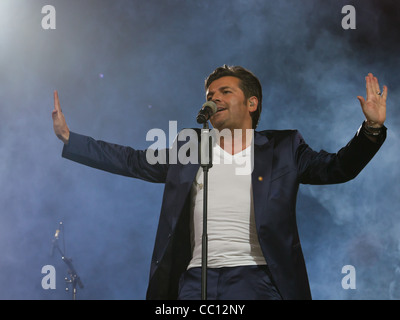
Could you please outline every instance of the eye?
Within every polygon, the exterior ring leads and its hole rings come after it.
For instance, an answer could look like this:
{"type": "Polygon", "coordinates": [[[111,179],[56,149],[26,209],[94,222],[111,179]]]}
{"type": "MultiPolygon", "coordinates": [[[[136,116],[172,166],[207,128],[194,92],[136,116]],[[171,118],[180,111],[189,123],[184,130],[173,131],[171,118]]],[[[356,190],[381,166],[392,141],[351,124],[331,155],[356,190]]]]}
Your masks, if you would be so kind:
{"type": "Polygon", "coordinates": [[[231,93],[231,91],[229,90],[224,90],[223,92],[224,94],[231,93]]]}

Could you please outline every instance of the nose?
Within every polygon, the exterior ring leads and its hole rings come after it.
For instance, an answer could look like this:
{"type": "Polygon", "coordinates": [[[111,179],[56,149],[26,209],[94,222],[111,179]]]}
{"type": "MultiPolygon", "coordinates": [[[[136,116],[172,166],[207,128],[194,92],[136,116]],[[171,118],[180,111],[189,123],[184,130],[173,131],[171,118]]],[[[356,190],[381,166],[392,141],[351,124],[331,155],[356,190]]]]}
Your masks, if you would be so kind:
{"type": "Polygon", "coordinates": [[[215,93],[212,97],[212,99],[211,99],[214,103],[221,102],[221,94],[219,93],[215,93]]]}

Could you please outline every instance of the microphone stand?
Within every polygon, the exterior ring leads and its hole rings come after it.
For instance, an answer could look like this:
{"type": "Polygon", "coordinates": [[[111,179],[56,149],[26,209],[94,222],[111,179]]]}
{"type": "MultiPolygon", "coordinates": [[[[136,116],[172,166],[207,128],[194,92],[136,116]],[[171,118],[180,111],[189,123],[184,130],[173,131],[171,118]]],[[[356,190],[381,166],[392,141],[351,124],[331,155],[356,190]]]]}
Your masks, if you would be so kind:
{"type": "MultiPolygon", "coordinates": [[[[65,280],[67,284],[71,284],[72,286],[72,299],[76,301],[77,285],[82,289],[84,287],[82,282],[81,282],[80,278],[74,268],[72,263],[72,259],[62,256],[62,260],[66,263],[69,268],[68,273],[70,278],[69,280],[66,276],[65,280]]],[[[67,285],[66,291],[68,291],[68,287],[67,285]]]]}
{"type": "Polygon", "coordinates": [[[207,274],[208,246],[207,223],[207,208],[208,186],[208,172],[212,165],[212,137],[209,130],[208,121],[203,122],[203,127],[201,131],[200,142],[200,164],[203,169],[203,223],[202,246],[202,263],[201,286],[201,300],[207,300],[207,274]]]}
{"type": "MultiPolygon", "coordinates": [[[[67,264],[68,268],[69,280],[66,276],[65,281],[67,284],[66,291],[69,291],[68,284],[72,284],[72,299],[76,301],[77,288],[77,284],[81,289],[84,287],[82,282],[77,274],[77,273],[72,263],[72,259],[70,258],[65,257],[64,253],[60,248],[58,244],[58,235],[53,241],[53,245],[59,252],[63,261],[67,264]]],[[[65,242],[64,244],[64,252],[65,250],[65,242]]],[[[59,224],[62,225],[62,223],[59,224]]]]}

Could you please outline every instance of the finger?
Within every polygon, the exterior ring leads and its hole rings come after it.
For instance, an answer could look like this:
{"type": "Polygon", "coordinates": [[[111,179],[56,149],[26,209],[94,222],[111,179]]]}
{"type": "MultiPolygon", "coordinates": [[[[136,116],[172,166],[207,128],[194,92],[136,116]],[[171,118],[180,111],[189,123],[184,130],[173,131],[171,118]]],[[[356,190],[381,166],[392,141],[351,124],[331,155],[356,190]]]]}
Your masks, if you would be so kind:
{"type": "Polygon", "coordinates": [[[376,77],[373,77],[372,79],[372,83],[376,94],[381,94],[381,93],[378,80],[376,77]]]}
{"type": "Polygon", "coordinates": [[[388,87],[384,85],[383,87],[383,91],[382,96],[385,101],[386,101],[388,92],[388,87]]]}
{"type": "Polygon", "coordinates": [[[56,111],[60,111],[61,112],[60,102],[59,101],[58,93],[55,89],[54,94],[54,107],[56,111]]]}
{"type": "Polygon", "coordinates": [[[366,78],[366,86],[367,96],[367,100],[368,100],[373,97],[375,93],[374,90],[372,83],[371,76],[371,74],[369,74],[366,78]]]}
{"type": "Polygon", "coordinates": [[[381,94],[381,92],[378,79],[371,73],[369,73],[368,76],[370,78],[371,82],[371,87],[373,91],[373,94],[381,94]]]}
{"type": "Polygon", "coordinates": [[[365,103],[365,99],[361,96],[357,96],[358,101],[359,100],[361,107],[363,107],[365,103]]]}

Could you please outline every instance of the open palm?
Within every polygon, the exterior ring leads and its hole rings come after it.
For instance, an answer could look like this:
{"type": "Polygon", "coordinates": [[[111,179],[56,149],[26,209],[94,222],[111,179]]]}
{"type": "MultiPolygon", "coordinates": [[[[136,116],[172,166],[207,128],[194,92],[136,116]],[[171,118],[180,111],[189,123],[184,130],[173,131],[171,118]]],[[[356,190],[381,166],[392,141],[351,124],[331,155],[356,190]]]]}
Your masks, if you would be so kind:
{"type": "Polygon", "coordinates": [[[378,79],[370,72],[366,78],[366,94],[367,92],[366,101],[363,96],[358,96],[363,112],[366,118],[367,122],[369,126],[377,127],[382,127],[386,119],[386,103],[388,90],[387,86],[383,86],[383,92],[380,91],[378,79]]]}

